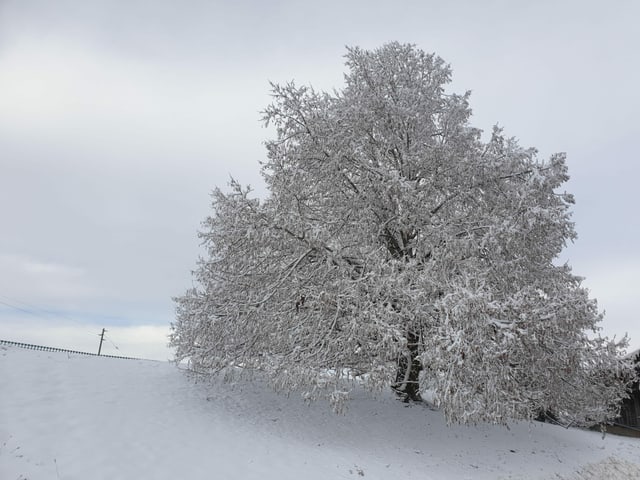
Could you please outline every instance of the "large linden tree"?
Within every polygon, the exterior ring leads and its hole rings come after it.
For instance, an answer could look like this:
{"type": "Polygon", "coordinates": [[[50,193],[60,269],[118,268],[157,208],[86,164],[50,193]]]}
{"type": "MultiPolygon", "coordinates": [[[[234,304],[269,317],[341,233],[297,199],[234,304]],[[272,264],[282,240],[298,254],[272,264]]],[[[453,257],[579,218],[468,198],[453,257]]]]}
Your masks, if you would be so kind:
{"type": "Polygon", "coordinates": [[[614,415],[632,373],[619,356],[626,342],[614,342],[598,335],[600,316],[596,304],[568,266],[554,263],[565,244],[576,236],[570,217],[571,196],[560,189],[568,177],[563,153],[544,160],[495,128],[488,141],[481,140],[481,131],[469,125],[469,93],[458,95],[444,91],[452,73],[443,60],[409,45],[391,43],[375,51],[348,48],[344,89],[329,94],[291,84],[273,86],[273,103],[265,110],[264,119],[277,130],[276,138],[267,143],[267,160],[261,168],[270,194],[261,202],[235,181],[229,193],[213,191],[213,214],[205,221],[200,235],[208,252],[194,273],[196,287],[177,299],[177,315],[170,338],[179,359],[187,359],[197,372],[262,371],[278,390],[301,392],[306,398],[326,397],[340,409],[355,382],[375,390],[390,385],[403,399],[419,401],[426,391],[450,422],[505,422],[511,419],[531,419],[546,411],[576,422],[596,422],[614,415]]]}

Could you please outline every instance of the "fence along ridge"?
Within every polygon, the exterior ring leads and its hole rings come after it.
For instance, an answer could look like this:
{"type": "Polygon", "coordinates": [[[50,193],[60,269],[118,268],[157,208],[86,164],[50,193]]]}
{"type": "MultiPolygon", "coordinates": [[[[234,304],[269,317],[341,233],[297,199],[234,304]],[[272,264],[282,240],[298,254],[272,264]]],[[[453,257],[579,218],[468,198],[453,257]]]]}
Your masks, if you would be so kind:
{"type": "Polygon", "coordinates": [[[0,339],[0,345],[5,345],[16,346],[22,348],[33,350],[51,352],[59,352],[75,354],[89,356],[96,356],[129,360],[144,360],[140,358],[120,356],[100,354],[70,350],[66,349],[24,343],[5,340],[0,339]]]}

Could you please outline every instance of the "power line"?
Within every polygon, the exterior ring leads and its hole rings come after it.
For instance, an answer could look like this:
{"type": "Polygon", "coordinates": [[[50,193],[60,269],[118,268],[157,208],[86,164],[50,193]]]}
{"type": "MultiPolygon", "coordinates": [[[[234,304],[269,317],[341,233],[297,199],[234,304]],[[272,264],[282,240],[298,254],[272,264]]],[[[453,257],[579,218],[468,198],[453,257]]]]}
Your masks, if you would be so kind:
{"type": "Polygon", "coordinates": [[[22,312],[36,316],[42,317],[42,315],[38,315],[38,314],[32,311],[27,310],[17,306],[7,303],[1,300],[0,299],[0,304],[2,304],[11,308],[18,310],[22,312]]]}
{"type": "MultiPolygon", "coordinates": [[[[53,316],[71,321],[86,328],[86,325],[81,322],[66,315],[30,305],[25,302],[2,295],[0,297],[1,298],[10,302],[0,300],[0,304],[4,305],[8,307],[27,314],[47,320],[50,320],[53,316]],[[25,308],[15,305],[16,303],[24,306],[25,308]]],[[[87,331],[84,332],[93,336],[94,334],[87,331]]]]}
{"type": "Polygon", "coordinates": [[[116,350],[120,351],[120,349],[108,336],[106,337],[105,337],[113,346],[116,350]]]}
{"type": "MultiPolygon", "coordinates": [[[[27,312],[38,316],[37,312],[41,312],[46,315],[60,317],[76,323],[81,324],[81,322],[63,313],[49,310],[31,305],[23,301],[18,300],[14,298],[10,298],[4,295],[0,295],[1,297],[10,302],[20,304],[28,308],[32,312],[27,312]]],[[[21,308],[14,305],[9,305],[4,302],[0,302],[1,303],[26,312],[26,310],[21,308]]]]}

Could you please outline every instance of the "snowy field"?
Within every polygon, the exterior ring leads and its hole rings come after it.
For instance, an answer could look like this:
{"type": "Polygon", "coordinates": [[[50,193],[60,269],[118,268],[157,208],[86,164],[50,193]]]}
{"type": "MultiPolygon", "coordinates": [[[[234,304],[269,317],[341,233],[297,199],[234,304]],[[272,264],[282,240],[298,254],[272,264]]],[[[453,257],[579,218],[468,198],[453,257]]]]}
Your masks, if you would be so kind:
{"type": "Polygon", "coordinates": [[[640,439],[620,437],[542,424],[513,424],[510,429],[490,426],[468,427],[446,427],[439,413],[422,406],[405,406],[386,394],[374,399],[358,393],[344,415],[334,415],[324,403],[305,405],[297,396],[281,397],[257,384],[195,384],[172,364],[152,361],[134,361],[31,351],[12,347],[0,347],[0,480],[66,480],[259,479],[263,480],[398,479],[640,479],[640,439]]]}

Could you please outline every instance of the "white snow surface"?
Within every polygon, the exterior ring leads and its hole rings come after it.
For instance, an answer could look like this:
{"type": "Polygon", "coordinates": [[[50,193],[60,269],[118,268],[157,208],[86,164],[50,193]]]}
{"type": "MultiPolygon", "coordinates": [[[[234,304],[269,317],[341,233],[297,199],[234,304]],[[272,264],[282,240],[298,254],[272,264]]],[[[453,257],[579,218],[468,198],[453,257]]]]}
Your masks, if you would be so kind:
{"type": "Polygon", "coordinates": [[[440,413],[420,405],[405,406],[385,391],[375,398],[363,392],[355,394],[346,414],[336,415],[324,403],[306,404],[297,395],[279,396],[258,382],[248,383],[194,382],[173,364],[153,361],[134,361],[31,351],[13,347],[0,347],[0,480],[175,479],[259,479],[263,480],[394,479],[640,479],[640,440],[537,423],[514,423],[508,428],[496,426],[446,426],[440,413]]]}

